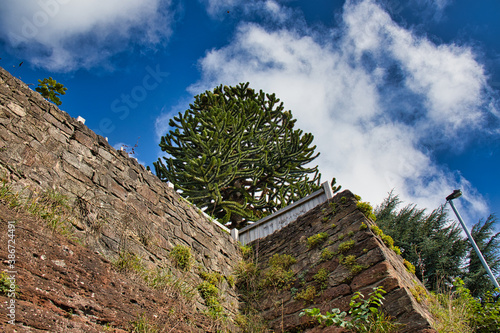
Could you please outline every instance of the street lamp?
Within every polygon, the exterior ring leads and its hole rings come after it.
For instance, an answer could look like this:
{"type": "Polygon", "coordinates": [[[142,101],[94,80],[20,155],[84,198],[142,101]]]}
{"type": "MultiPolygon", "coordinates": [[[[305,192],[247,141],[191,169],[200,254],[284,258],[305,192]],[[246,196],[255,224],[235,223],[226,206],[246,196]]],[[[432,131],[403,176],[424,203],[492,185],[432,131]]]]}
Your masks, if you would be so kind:
{"type": "Polygon", "coordinates": [[[457,210],[452,200],[457,198],[461,196],[462,192],[459,190],[454,190],[453,193],[446,197],[447,202],[449,203],[458,219],[469,240],[473,247],[483,266],[487,272],[493,284],[496,288],[500,290],[500,287],[498,283],[490,269],[481,252],[477,246],[472,236],[468,230],[465,224],[457,210]]]}

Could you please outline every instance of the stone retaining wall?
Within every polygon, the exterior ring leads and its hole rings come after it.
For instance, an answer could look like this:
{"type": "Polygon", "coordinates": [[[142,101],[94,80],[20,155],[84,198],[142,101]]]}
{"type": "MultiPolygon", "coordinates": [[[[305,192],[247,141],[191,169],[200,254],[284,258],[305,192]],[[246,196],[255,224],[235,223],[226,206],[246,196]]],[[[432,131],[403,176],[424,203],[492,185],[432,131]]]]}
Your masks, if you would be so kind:
{"type": "MultiPolygon", "coordinates": [[[[116,259],[121,252],[126,251],[136,254],[151,268],[174,268],[168,252],[177,244],[190,246],[197,264],[189,275],[194,284],[200,281],[196,269],[205,269],[209,272],[218,272],[225,276],[233,275],[233,268],[240,260],[237,243],[225,231],[208,219],[196,208],[184,200],[169,187],[123,151],[118,151],[109,145],[106,139],[97,135],[86,126],[48,102],[22,82],[0,68],[0,172],[18,189],[26,193],[52,189],[67,196],[75,212],[75,236],[80,239],[91,249],[112,260],[116,259]]],[[[224,283],[225,309],[236,314],[238,305],[236,291],[224,283]]],[[[203,307],[203,301],[200,297],[198,306],[203,307]]]]}
{"type": "Polygon", "coordinates": [[[264,296],[254,305],[267,321],[273,330],[295,332],[306,330],[311,325],[309,317],[299,317],[299,313],[305,308],[319,308],[323,314],[335,308],[348,312],[350,300],[354,293],[359,291],[366,296],[377,286],[382,286],[387,292],[382,309],[400,323],[406,324],[397,332],[436,332],[430,329],[431,316],[427,309],[416,301],[411,291],[423,286],[415,276],[407,271],[402,258],[384,244],[380,238],[369,228],[375,224],[357,208],[357,201],[352,193],[346,190],[301,216],[296,221],[267,237],[250,243],[263,279],[270,276],[278,276],[281,272],[272,273],[269,260],[275,255],[290,255],[297,260],[290,268],[294,273],[290,286],[283,288],[268,287],[264,292],[264,296]],[[311,238],[322,233],[324,237],[315,244],[311,238]],[[356,261],[344,261],[349,256],[356,261]],[[307,289],[315,291],[307,294],[307,289]]]}

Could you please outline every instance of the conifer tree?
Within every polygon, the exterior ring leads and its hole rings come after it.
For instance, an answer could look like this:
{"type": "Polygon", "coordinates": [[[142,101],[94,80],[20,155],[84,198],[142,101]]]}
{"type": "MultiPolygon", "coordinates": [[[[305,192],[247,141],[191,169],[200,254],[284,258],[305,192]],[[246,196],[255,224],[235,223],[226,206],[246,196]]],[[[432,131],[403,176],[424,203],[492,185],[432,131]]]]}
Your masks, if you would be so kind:
{"type": "Polygon", "coordinates": [[[42,80],[38,80],[39,84],[35,89],[38,92],[45,98],[57,105],[60,106],[62,103],[59,98],[59,95],[65,95],[67,88],[63,87],[65,86],[50,77],[42,80]]]}
{"type": "Polygon", "coordinates": [[[308,166],[319,154],[315,153],[316,146],[312,146],[313,135],[296,128],[291,111],[285,111],[283,105],[275,95],[253,90],[246,82],[235,87],[221,86],[196,96],[189,109],[170,120],[170,131],[161,138],[160,148],[169,155],[154,163],[156,174],[162,180],[172,182],[181,195],[211,215],[226,222],[231,221],[231,227],[241,228],[249,221],[255,221],[309,194],[319,188],[320,177],[317,166],[313,167],[308,166]]]}
{"type": "Polygon", "coordinates": [[[400,247],[403,257],[415,266],[417,275],[428,288],[437,291],[440,283],[451,282],[453,278],[463,276],[461,267],[466,253],[466,240],[461,237],[461,228],[447,218],[447,214],[443,207],[433,210],[430,214],[426,214],[425,209],[419,209],[414,205],[408,205],[397,211],[398,206],[401,202],[398,197],[391,192],[381,205],[375,211],[377,224],[385,233],[393,238],[396,246],[400,247]]]}
{"type": "MultiPolygon", "coordinates": [[[[480,220],[471,228],[471,234],[474,239],[484,258],[488,264],[494,276],[498,276],[500,272],[500,232],[495,232],[495,227],[498,221],[495,215],[491,215],[484,221],[480,220]]],[[[494,286],[475,251],[469,242],[467,242],[468,251],[467,258],[467,262],[463,279],[465,283],[465,287],[468,288],[473,296],[482,296],[488,291],[492,291],[494,286]]]]}

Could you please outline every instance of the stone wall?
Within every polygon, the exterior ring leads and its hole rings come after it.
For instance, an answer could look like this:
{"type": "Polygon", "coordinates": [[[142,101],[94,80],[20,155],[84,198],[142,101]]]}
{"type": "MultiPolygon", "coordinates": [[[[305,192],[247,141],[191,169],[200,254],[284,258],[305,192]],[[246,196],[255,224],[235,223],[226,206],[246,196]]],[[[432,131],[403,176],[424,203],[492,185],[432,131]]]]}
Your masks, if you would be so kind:
{"type": "Polygon", "coordinates": [[[403,259],[385,245],[380,238],[370,228],[375,224],[357,208],[357,201],[351,192],[346,190],[301,216],[296,221],[267,237],[250,243],[263,280],[281,275],[279,271],[272,272],[269,261],[276,254],[292,256],[298,261],[290,267],[294,274],[289,286],[269,285],[261,298],[257,298],[254,306],[269,323],[270,327],[277,331],[299,332],[311,327],[310,318],[298,316],[304,308],[318,307],[324,313],[336,307],[343,311],[348,311],[350,300],[354,292],[359,291],[366,296],[371,292],[373,287],[381,286],[387,292],[382,310],[404,325],[398,332],[431,332],[430,327],[431,317],[427,309],[416,301],[411,291],[422,285],[414,275],[408,272],[403,263],[403,259]],[[314,245],[310,237],[324,233],[324,238],[314,245]],[[315,292],[307,294],[308,289],[315,292]]]}
{"type": "MultiPolygon", "coordinates": [[[[0,68],[0,172],[15,187],[27,195],[32,192],[52,189],[67,196],[75,214],[74,236],[81,240],[92,250],[98,252],[110,260],[114,260],[125,251],[137,254],[151,268],[175,268],[168,253],[177,244],[190,246],[197,264],[188,276],[195,285],[201,281],[196,271],[205,269],[209,272],[218,272],[225,276],[231,276],[233,268],[240,260],[237,244],[229,235],[213,222],[204,217],[199,210],[181,198],[178,194],[123,151],[116,151],[106,140],[47,101],[19,80],[0,68]]],[[[224,287],[225,300],[224,307],[231,313],[236,313],[238,304],[236,291],[226,283],[224,287]]],[[[203,308],[203,301],[200,297],[198,307],[203,308]]]]}

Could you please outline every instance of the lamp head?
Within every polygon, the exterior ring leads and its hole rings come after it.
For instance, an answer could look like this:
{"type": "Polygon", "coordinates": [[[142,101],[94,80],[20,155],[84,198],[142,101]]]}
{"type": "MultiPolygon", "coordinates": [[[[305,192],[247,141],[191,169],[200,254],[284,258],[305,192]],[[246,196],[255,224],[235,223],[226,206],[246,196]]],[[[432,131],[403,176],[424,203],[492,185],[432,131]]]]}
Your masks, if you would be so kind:
{"type": "Polygon", "coordinates": [[[457,189],[458,190],[454,190],[453,193],[446,197],[446,200],[449,201],[453,199],[455,199],[461,196],[462,194],[461,190],[457,189]]]}

